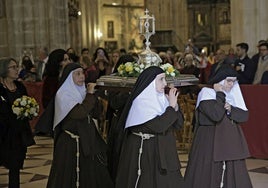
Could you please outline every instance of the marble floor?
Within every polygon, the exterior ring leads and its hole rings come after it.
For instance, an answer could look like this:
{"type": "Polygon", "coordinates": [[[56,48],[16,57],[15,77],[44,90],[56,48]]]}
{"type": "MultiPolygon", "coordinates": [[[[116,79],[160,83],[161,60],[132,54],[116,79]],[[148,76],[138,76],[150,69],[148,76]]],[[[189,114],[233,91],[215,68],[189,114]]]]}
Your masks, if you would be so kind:
{"type": "MultiPolygon", "coordinates": [[[[45,188],[46,186],[48,175],[49,174],[52,157],[53,143],[53,139],[46,137],[35,137],[37,144],[33,146],[28,149],[27,157],[25,161],[24,169],[22,170],[20,175],[21,177],[21,188],[45,188]]],[[[247,159],[246,163],[254,188],[268,188],[268,160],[252,159],[247,159]]],[[[8,176],[7,175],[8,171],[2,167],[0,167],[0,187],[2,188],[7,187],[8,176]]],[[[188,155],[183,152],[179,152],[179,156],[182,164],[182,173],[184,174],[185,169],[187,164],[188,155]]]]}

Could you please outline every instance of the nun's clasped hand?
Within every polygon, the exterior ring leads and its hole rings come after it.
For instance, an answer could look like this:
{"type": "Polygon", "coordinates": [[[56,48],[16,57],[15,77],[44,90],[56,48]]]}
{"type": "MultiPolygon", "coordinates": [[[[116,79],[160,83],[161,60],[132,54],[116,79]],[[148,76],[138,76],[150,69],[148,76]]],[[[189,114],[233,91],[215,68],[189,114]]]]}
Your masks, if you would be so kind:
{"type": "Polygon", "coordinates": [[[166,95],[169,102],[169,105],[175,109],[177,112],[178,108],[178,105],[177,100],[179,93],[177,90],[177,88],[171,88],[168,95],[166,95]]]}
{"type": "Polygon", "coordinates": [[[87,86],[87,93],[94,94],[96,83],[88,83],[87,86]]]}
{"type": "Polygon", "coordinates": [[[221,84],[217,83],[213,85],[213,87],[216,92],[221,91],[223,91],[223,86],[221,84]]]}
{"type": "Polygon", "coordinates": [[[225,109],[229,112],[231,112],[231,105],[230,104],[226,102],[224,106],[225,109]]]}

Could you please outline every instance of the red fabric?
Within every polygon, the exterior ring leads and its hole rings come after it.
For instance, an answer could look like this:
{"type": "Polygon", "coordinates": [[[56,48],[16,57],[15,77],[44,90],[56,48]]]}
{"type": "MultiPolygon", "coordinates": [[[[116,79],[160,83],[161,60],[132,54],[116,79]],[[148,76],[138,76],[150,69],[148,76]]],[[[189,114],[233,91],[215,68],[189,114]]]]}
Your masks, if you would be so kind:
{"type": "Polygon", "coordinates": [[[268,97],[268,85],[240,85],[246,105],[249,111],[249,120],[241,126],[247,141],[251,156],[258,158],[268,159],[268,97]]]}

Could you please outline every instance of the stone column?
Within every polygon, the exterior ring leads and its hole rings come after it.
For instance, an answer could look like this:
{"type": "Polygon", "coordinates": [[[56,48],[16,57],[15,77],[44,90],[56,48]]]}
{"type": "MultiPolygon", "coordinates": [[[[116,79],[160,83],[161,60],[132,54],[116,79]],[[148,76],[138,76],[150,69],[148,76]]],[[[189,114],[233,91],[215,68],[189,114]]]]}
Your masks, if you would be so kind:
{"type": "Polygon", "coordinates": [[[249,45],[249,56],[253,55],[256,51],[256,45],[259,40],[268,38],[268,13],[267,9],[268,5],[268,0],[253,0],[255,1],[249,0],[231,0],[231,34],[232,44],[233,48],[237,43],[243,42],[247,42],[249,45]]]}
{"type": "Polygon", "coordinates": [[[7,37],[8,39],[8,34],[7,27],[8,27],[7,23],[6,8],[5,4],[5,0],[0,0],[0,26],[1,24],[0,31],[0,57],[4,57],[8,55],[6,54],[9,54],[8,43],[7,37]]]}
{"type": "Polygon", "coordinates": [[[58,48],[62,48],[65,49],[69,47],[70,46],[70,42],[68,22],[68,0],[56,0],[58,1],[53,0],[49,0],[48,2],[49,8],[47,9],[48,13],[48,32],[49,36],[48,41],[50,41],[49,45],[51,50],[58,48]]]}
{"type": "Polygon", "coordinates": [[[82,47],[86,47],[90,49],[93,52],[98,46],[98,41],[97,36],[96,36],[99,23],[98,18],[98,0],[81,0],[80,4],[81,10],[81,24],[82,29],[81,31],[82,35],[82,39],[81,44],[82,42],[82,47]]]}
{"type": "Polygon", "coordinates": [[[188,40],[188,38],[190,38],[188,34],[188,18],[187,1],[185,0],[173,0],[173,21],[172,19],[173,25],[174,34],[173,36],[173,40],[175,43],[179,51],[184,51],[185,45],[185,44],[188,40]]]}

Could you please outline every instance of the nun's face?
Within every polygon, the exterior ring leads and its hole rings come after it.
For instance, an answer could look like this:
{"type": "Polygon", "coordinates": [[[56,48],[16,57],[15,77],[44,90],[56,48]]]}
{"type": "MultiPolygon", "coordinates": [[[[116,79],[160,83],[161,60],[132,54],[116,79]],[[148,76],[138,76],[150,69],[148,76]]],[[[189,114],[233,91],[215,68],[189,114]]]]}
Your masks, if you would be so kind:
{"type": "Polygon", "coordinates": [[[162,74],[157,75],[155,81],[156,91],[160,93],[164,93],[165,89],[165,88],[167,84],[165,77],[165,73],[160,73],[162,74]]]}
{"type": "Polygon", "coordinates": [[[226,92],[230,92],[234,85],[237,81],[237,78],[235,77],[226,77],[226,79],[224,81],[223,90],[226,92]]]}
{"type": "Polygon", "coordinates": [[[85,82],[85,76],[82,68],[77,68],[79,69],[75,69],[72,74],[74,83],[79,86],[83,86],[83,85],[85,82]]]}

